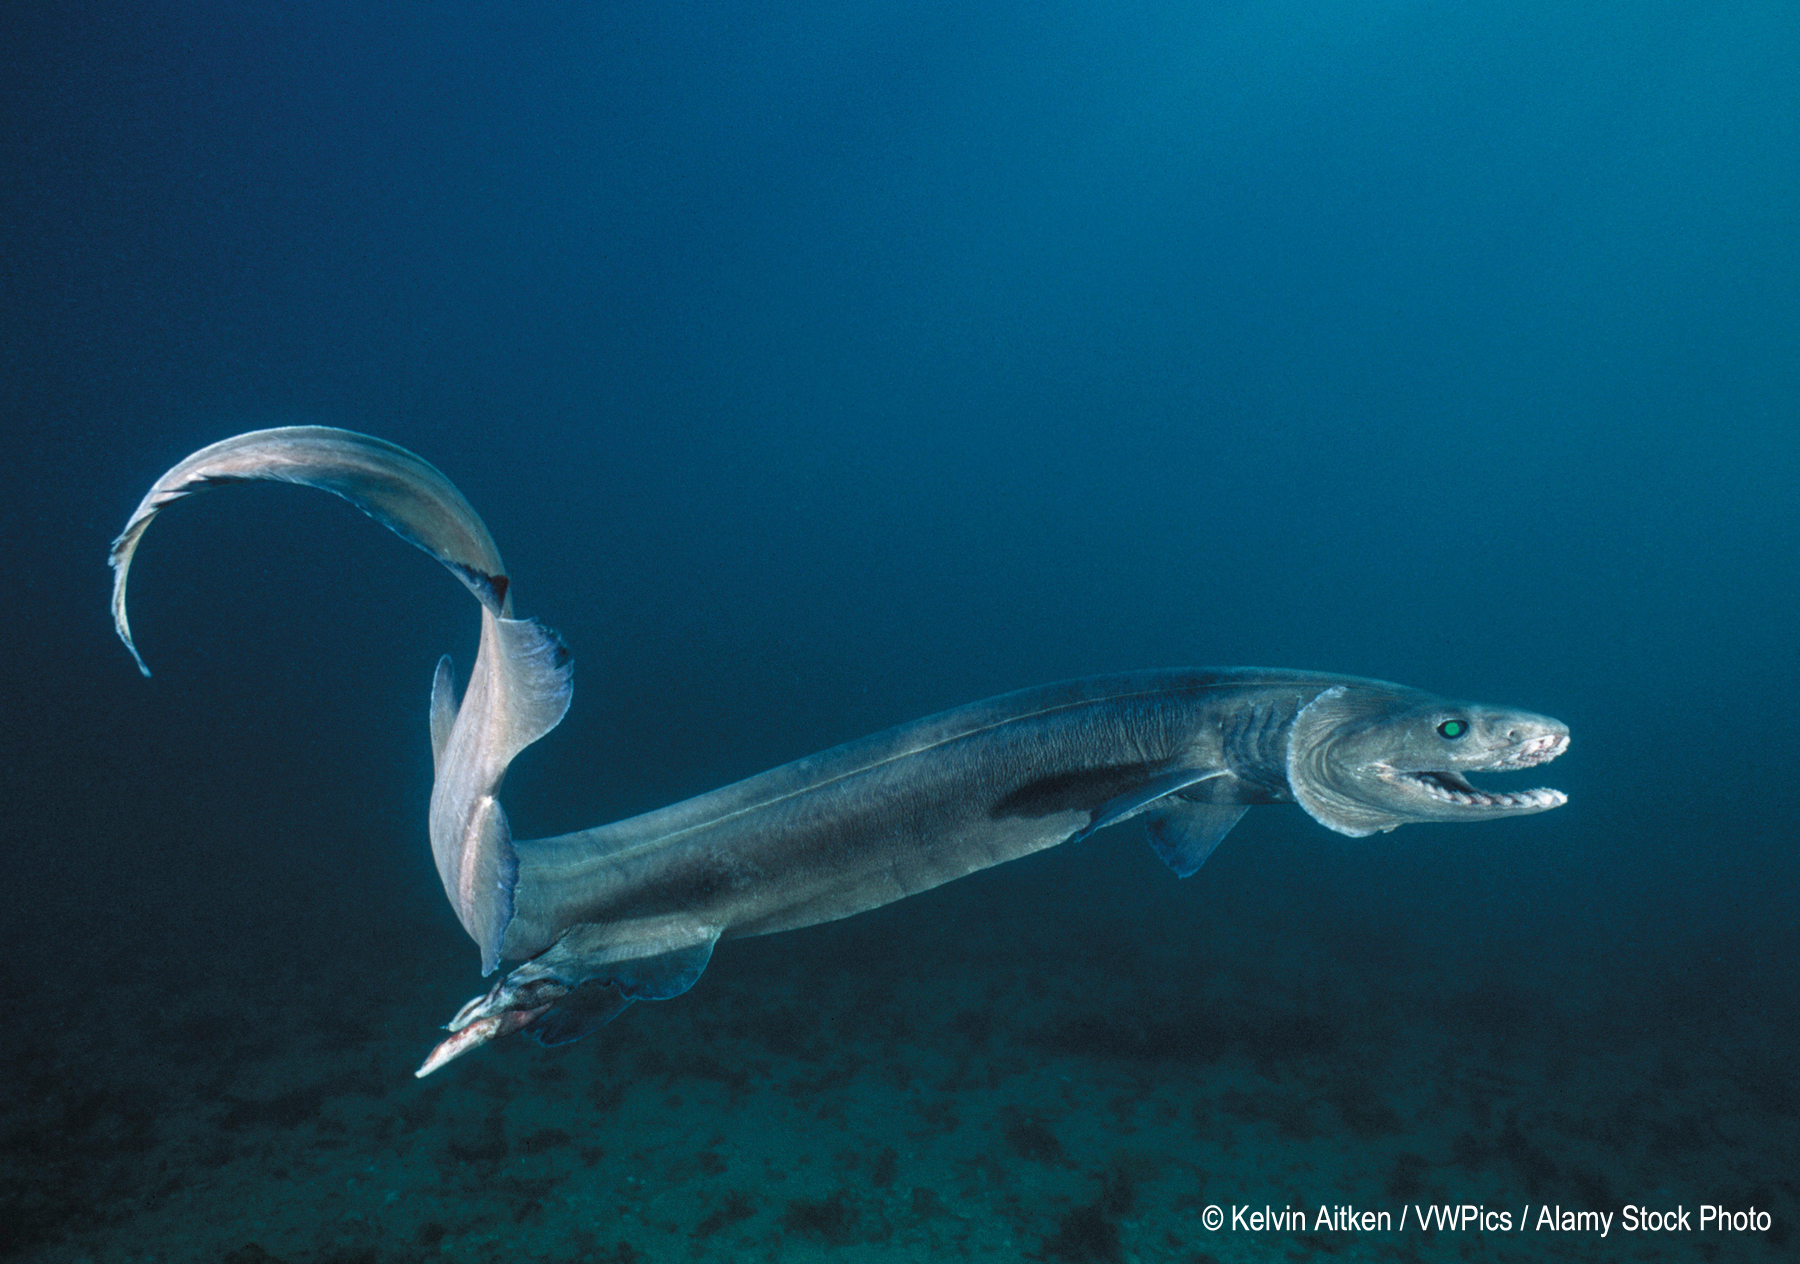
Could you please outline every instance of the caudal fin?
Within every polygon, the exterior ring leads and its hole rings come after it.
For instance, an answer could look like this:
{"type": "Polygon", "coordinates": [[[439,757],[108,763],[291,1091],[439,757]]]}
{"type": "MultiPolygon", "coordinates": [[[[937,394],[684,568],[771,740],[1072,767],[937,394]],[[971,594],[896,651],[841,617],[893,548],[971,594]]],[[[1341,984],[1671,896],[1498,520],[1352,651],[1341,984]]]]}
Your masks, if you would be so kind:
{"type": "Polygon", "coordinates": [[[439,470],[406,449],[374,437],[329,427],[286,427],[242,433],[197,451],[156,480],[111,548],[112,610],[117,633],[146,677],[150,673],[132,638],[126,603],[129,568],[147,527],[166,506],[197,492],[231,482],[276,481],[318,488],[341,497],[446,565],[483,606],[481,642],[467,692],[457,705],[447,658],[440,666],[432,689],[431,736],[436,771],[430,820],[433,851],[446,893],[482,953],[484,973],[493,971],[512,911],[517,868],[506,819],[495,797],[512,758],[559,723],[572,697],[570,654],[560,638],[534,621],[511,618],[510,585],[498,551],[485,525],[456,487],[439,470]]]}
{"type": "Polygon", "coordinates": [[[126,606],[127,578],[137,548],[147,527],[165,507],[190,495],[224,484],[255,481],[274,481],[313,487],[338,495],[444,564],[495,615],[510,614],[509,584],[500,555],[484,523],[455,486],[433,466],[406,449],[377,438],[335,428],[306,426],[251,431],[217,442],[190,455],[156,481],[112,545],[109,560],[114,573],[112,608],[116,631],[146,677],[151,674],[132,637],[126,606]]]}

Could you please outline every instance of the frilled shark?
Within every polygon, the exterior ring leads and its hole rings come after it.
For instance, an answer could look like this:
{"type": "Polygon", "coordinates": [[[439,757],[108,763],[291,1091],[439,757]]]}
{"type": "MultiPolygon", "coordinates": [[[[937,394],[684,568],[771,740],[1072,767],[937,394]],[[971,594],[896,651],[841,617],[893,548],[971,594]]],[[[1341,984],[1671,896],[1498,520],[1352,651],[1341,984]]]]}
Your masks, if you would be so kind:
{"type": "Polygon", "coordinates": [[[131,561],[149,523],[171,502],[218,484],[269,479],[331,491],[441,561],[481,602],[480,648],[459,701],[448,656],[438,662],[429,704],[434,770],[428,836],[445,891],[490,976],[503,960],[523,962],[458,1012],[417,1076],[502,1035],[525,1030],[549,1046],[586,1036],[637,1001],[674,998],[696,982],[719,939],[796,929],[849,916],[1141,816],[1153,848],[1182,878],[1195,873],[1250,806],[1294,802],[1327,828],[1357,838],[1413,822],[1480,821],[1546,811],[1567,801],[1552,788],[1496,794],[1473,785],[1469,773],[1527,768],[1558,757],[1570,742],[1564,723],[1523,711],[1459,702],[1383,681],[1302,671],[1247,668],[1161,670],[1099,676],[1021,690],[899,726],[652,812],[570,834],[516,841],[496,796],[512,759],[558,724],[572,701],[572,655],[554,631],[512,613],[512,584],[486,526],[450,480],[416,454],[382,440],[330,427],[288,427],[243,433],[195,452],[156,481],[112,547],[114,625],[146,676],[127,621],[126,586],[131,561]]]}

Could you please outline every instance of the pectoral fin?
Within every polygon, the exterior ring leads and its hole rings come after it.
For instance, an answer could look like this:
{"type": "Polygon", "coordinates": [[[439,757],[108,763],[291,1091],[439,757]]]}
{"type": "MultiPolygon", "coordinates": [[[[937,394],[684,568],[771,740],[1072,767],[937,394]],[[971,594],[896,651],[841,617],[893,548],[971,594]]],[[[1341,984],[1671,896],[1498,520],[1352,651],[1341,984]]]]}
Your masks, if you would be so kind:
{"type": "Polygon", "coordinates": [[[1183,769],[1157,777],[1105,803],[1098,809],[1089,825],[1074,835],[1069,841],[1079,841],[1098,829],[1130,819],[1158,800],[1185,788],[1223,775],[1222,770],[1205,770],[1183,769]]]}
{"type": "Polygon", "coordinates": [[[1169,806],[1161,807],[1148,814],[1146,828],[1150,844],[1179,877],[1186,878],[1196,872],[1248,809],[1246,805],[1201,803],[1182,800],[1178,796],[1169,800],[1169,806]]]}

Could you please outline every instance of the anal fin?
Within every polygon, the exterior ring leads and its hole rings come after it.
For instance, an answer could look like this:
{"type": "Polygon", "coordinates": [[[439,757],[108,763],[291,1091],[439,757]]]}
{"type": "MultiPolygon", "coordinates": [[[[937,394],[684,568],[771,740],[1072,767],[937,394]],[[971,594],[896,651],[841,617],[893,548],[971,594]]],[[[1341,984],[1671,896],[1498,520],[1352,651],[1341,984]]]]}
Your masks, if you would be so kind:
{"type": "Polygon", "coordinates": [[[526,1029],[547,1047],[577,1040],[605,1026],[637,1000],[667,1000],[688,990],[704,971],[719,935],[718,928],[666,923],[639,926],[640,939],[620,938],[617,927],[588,924],[573,926],[554,946],[509,973],[486,994],[467,1003],[447,1026],[452,1035],[436,1047],[416,1075],[424,1077],[455,1058],[501,1036],[526,1029]]]}
{"type": "Polygon", "coordinates": [[[567,1044],[592,1034],[615,1019],[634,1003],[634,998],[625,996],[615,984],[604,982],[592,982],[580,987],[552,1005],[548,1011],[526,1028],[527,1033],[545,1047],[567,1044]]]}
{"type": "Polygon", "coordinates": [[[708,963],[716,938],[709,938],[691,945],[645,958],[614,963],[606,967],[603,973],[576,987],[525,1030],[547,1047],[576,1041],[602,1028],[638,1000],[666,1000],[682,994],[694,984],[708,963]]]}

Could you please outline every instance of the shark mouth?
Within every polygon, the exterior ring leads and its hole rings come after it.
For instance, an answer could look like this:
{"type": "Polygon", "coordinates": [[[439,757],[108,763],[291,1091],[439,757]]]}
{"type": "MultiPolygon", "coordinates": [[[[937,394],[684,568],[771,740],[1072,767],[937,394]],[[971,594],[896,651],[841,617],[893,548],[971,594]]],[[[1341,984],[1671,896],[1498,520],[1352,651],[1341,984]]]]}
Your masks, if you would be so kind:
{"type": "MultiPolygon", "coordinates": [[[[1459,772],[1446,770],[1403,771],[1390,769],[1383,772],[1387,778],[1417,789],[1440,801],[1477,809],[1499,811],[1540,811],[1562,806],[1568,801],[1565,793],[1551,788],[1538,788],[1521,792],[1495,794],[1477,788],[1459,772]]],[[[1569,739],[1566,732],[1542,735],[1495,753],[1480,768],[1485,771],[1501,771],[1530,767],[1550,761],[1566,751],[1569,739]]]]}
{"type": "Polygon", "coordinates": [[[1503,811],[1541,811],[1560,806],[1567,802],[1567,795],[1555,789],[1539,788],[1521,792],[1497,794],[1480,790],[1458,773],[1449,771],[1424,771],[1420,772],[1396,772],[1389,774],[1392,779],[1421,790],[1436,800],[1474,808],[1503,811]]]}

